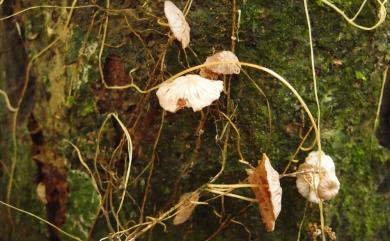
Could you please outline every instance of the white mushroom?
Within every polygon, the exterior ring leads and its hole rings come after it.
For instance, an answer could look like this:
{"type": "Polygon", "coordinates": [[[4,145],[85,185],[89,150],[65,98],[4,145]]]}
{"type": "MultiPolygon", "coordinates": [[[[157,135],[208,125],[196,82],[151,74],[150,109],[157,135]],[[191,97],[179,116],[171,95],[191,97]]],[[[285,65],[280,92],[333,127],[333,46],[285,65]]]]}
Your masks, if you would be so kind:
{"type": "Polygon", "coordinates": [[[164,11],[165,15],[168,20],[168,23],[171,30],[176,39],[181,42],[182,46],[183,49],[187,47],[190,41],[190,27],[185,18],[185,17],[182,12],[175,4],[170,1],[165,1],[164,6],[164,11]]]}
{"type": "Polygon", "coordinates": [[[223,63],[206,66],[207,67],[202,68],[200,74],[205,77],[210,77],[208,76],[212,73],[217,74],[239,74],[240,72],[240,67],[239,60],[235,54],[233,52],[229,51],[222,51],[206,58],[205,64],[208,64],[218,62],[233,62],[231,63],[223,63]]]}
{"type": "Polygon", "coordinates": [[[184,193],[180,198],[179,202],[184,201],[182,205],[179,207],[178,211],[175,216],[173,222],[174,225],[178,225],[183,223],[187,221],[191,216],[196,206],[196,203],[199,199],[199,193],[195,193],[191,192],[192,193],[184,193]]]}
{"type": "Polygon", "coordinates": [[[221,93],[223,89],[223,82],[210,80],[197,75],[190,74],[190,75],[183,76],[176,79],[171,82],[161,84],[156,94],[159,100],[161,107],[168,111],[173,112],[173,113],[185,107],[191,108],[195,111],[198,111],[207,106],[211,105],[211,103],[219,98],[221,93]]]}
{"type": "Polygon", "coordinates": [[[259,208],[260,214],[267,231],[269,232],[274,230],[276,220],[281,210],[282,189],[280,185],[279,178],[279,174],[271,165],[268,157],[263,153],[263,158],[259,161],[258,166],[254,169],[248,171],[248,179],[249,183],[257,185],[257,187],[253,187],[252,189],[255,194],[257,199],[259,203],[259,208]]]}
{"type": "Polygon", "coordinates": [[[323,200],[329,200],[336,196],[340,188],[340,183],[335,174],[336,173],[322,173],[324,174],[320,174],[320,181],[318,186],[317,189],[318,196],[323,200]]]}
{"type": "MultiPolygon", "coordinates": [[[[328,172],[335,172],[335,167],[334,162],[330,156],[321,151],[320,156],[321,154],[321,169],[325,170],[328,172]]],[[[319,161],[319,155],[318,151],[311,151],[307,157],[306,156],[305,162],[313,166],[314,166],[318,165],[319,161]]]]}
{"type": "Polygon", "coordinates": [[[297,187],[300,194],[311,202],[318,203],[320,199],[324,200],[328,200],[336,196],[340,188],[340,184],[336,176],[334,163],[331,157],[322,152],[320,154],[318,151],[314,151],[309,154],[305,160],[305,163],[301,164],[298,170],[298,174],[296,182],[297,187]]]}
{"type": "Polygon", "coordinates": [[[317,195],[315,190],[317,190],[319,182],[319,175],[314,173],[316,169],[315,164],[314,166],[307,163],[304,163],[300,165],[298,172],[302,173],[297,176],[296,183],[297,189],[300,194],[311,202],[318,203],[319,199],[317,195]]]}

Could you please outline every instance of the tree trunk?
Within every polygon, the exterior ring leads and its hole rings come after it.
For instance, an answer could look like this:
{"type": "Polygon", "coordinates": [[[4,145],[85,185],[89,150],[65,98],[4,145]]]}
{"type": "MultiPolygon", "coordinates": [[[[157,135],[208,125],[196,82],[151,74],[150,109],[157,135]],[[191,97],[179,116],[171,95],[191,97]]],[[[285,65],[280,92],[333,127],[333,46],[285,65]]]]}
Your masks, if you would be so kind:
{"type": "MultiPolygon", "coordinates": [[[[173,1],[184,13],[191,29],[190,47],[182,50],[182,44],[174,38],[164,14],[164,1],[62,1],[0,0],[0,87],[9,97],[10,107],[2,94],[0,100],[0,184],[3,188],[0,192],[0,240],[99,240],[106,237],[116,240],[272,240],[322,240],[319,232],[323,229],[326,240],[389,240],[389,152],[384,148],[390,141],[388,131],[389,82],[385,87],[381,100],[381,89],[390,57],[388,19],[373,30],[365,31],[350,24],[324,1],[310,1],[308,5],[313,41],[316,85],[313,80],[308,25],[303,1],[173,1]],[[173,113],[162,109],[156,96],[158,86],[175,74],[204,62],[207,57],[221,50],[232,50],[242,62],[257,64],[273,71],[283,77],[302,98],[317,123],[320,109],[320,138],[322,150],[333,158],[341,188],[336,198],[323,203],[323,227],[319,205],[308,202],[297,191],[295,178],[288,176],[280,179],[282,190],[282,208],[273,232],[266,232],[250,185],[230,192],[236,196],[218,196],[216,187],[207,184],[247,184],[247,168],[256,166],[263,153],[267,154],[273,167],[281,174],[294,173],[310,151],[319,149],[313,124],[295,92],[271,73],[242,64],[240,74],[218,76],[225,86],[220,98],[198,112],[186,107],[173,113]],[[176,226],[170,218],[182,207],[180,196],[192,192],[198,193],[200,198],[189,220],[176,226]],[[10,207],[7,203],[31,213],[27,214],[10,207]],[[45,223],[30,214],[35,214],[52,224],[45,223]],[[316,104],[315,87],[320,101],[316,104]],[[13,13],[13,17],[3,19],[13,13]]],[[[363,26],[373,26],[383,14],[382,4],[368,2],[354,21],[363,26]]],[[[360,1],[332,1],[350,17],[360,9],[360,1]]],[[[199,68],[187,74],[199,74],[199,68]]],[[[182,99],[178,108],[188,103],[182,99]]]]}

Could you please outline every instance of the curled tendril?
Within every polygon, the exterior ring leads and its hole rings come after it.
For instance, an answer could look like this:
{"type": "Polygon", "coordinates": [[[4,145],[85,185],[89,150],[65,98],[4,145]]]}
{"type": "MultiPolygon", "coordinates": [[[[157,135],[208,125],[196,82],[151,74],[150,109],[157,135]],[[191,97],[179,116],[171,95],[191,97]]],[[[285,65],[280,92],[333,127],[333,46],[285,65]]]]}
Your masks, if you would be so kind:
{"type": "Polygon", "coordinates": [[[356,14],[351,18],[346,15],[345,12],[329,1],[327,0],[321,0],[322,2],[334,10],[342,16],[348,23],[357,28],[368,31],[376,29],[378,27],[385,21],[387,13],[385,4],[386,4],[388,0],[385,0],[382,2],[378,0],[377,1],[379,5],[378,18],[378,20],[374,25],[370,26],[364,26],[357,23],[355,21],[358,16],[364,7],[366,2],[367,1],[364,1],[356,14]]]}

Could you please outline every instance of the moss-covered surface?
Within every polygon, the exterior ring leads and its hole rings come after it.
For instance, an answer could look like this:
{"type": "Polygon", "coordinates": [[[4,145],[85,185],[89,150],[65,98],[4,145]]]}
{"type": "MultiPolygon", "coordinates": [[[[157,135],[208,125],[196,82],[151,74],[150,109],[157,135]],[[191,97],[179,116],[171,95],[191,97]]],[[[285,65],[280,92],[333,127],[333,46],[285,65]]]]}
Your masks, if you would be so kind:
{"type": "MultiPolygon", "coordinates": [[[[300,135],[310,128],[310,123],[295,96],[277,80],[267,74],[245,69],[267,96],[263,97],[244,73],[231,78],[230,98],[225,95],[201,114],[185,109],[175,114],[163,113],[154,94],[139,94],[134,89],[116,90],[105,89],[99,74],[99,57],[106,12],[93,8],[76,9],[68,33],[35,62],[31,74],[36,81],[34,108],[24,107],[25,112],[33,113],[45,137],[45,147],[55,152],[55,161],[49,155],[32,158],[37,144],[30,128],[26,128],[26,119],[19,121],[17,135],[19,146],[14,188],[11,203],[45,218],[45,206],[35,194],[40,165],[55,166],[59,159],[67,171],[67,182],[69,193],[66,198],[66,222],[61,225],[65,230],[82,238],[90,237],[95,241],[113,232],[139,223],[141,208],[144,216],[156,217],[174,205],[183,193],[192,191],[206,183],[220,170],[225,140],[227,134],[226,168],[216,183],[239,183],[246,178],[245,165],[240,163],[236,145],[237,135],[219,111],[233,113],[232,120],[240,130],[241,150],[246,160],[255,165],[262,152],[267,153],[276,169],[282,173],[301,140],[300,135]],[[112,112],[116,112],[129,131],[133,142],[131,175],[123,208],[119,215],[123,227],[117,226],[113,212],[97,215],[98,196],[87,171],[73,147],[65,139],[75,144],[79,149],[83,159],[95,176],[99,173],[102,182],[97,184],[102,195],[105,210],[119,207],[128,161],[126,144],[121,127],[112,117],[101,130],[104,119],[112,112]],[[99,154],[95,156],[100,132],[99,154]],[[271,118],[268,113],[267,99],[270,105],[271,118]],[[147,198],[143,205],[146,190],[147,198]]],[[[382,81],[382,75],[390,57],[388,21],[374,31],[366,32],[348,25],[340,16],[319,1],[310,1],[309,6],[313,31],[315,58],[321,110],[321,126],[322,148],[333,157],[342,188],[335,199],[325,203],[325,221],[336,233],[338,240],[389,240],[389,190],[378,189],[389,172],[389,153],[380,147],[374,135],[374,125],[382,81]]],[[[122,1],[112,4],[113,8],[127,10],[110,13],[105,47],[101,57],[105,80],[108,85],[124,85],[132,80],[143,89],[150,88],[189,66],[200,64],[213,51],[231,48],[232,1],[194,1],[187,17],[191,28],[191,51],[183,52],[177,42],[168,41],[168,28],[158,24],[159,17],[163,22],[163,1],[122,1]]],[[[235,51],[241,61],[259,64],[275,71],[287,79],[302,96],[315,116],[316,110],[311,69],[308,30],[302,1],[268,1],[237,1],[240,19],[235,51]]],[[[283,189],[282,210],[273,233],[266,233],[258,213],[257,205],[233,198],[216,199],[197,207],[190,221],[176,227],[168,220],[143,236],[140,240],[206,240],[209,236],[216,240],[296,240],[302,223],[301,240],[310,240],[309,225],[320,223],[318,205],[307,205],[296,189],[294,179],[284,178],[281,182],[283,189]]],[[[32,57],[50,43],[64,28],[68,11],[56,8],[30,10],[14,20],[19,24],[28,55],[32,57]]],[[[0,215],[2,240],[18,240],[27,233],[32,240],[43,240],[47,233],[46,226],[23,214],[11,211],[18,232],[13,229],[7,218],[6,208],[1,207],[0,215]]],[[[11,114],[2,108],[0,114],[2,121],[0,185],[6,187],[12,156],[11,133],[7,131],[11,114]]],[[[368,25],[375,23],[377,5],[369,2],[357,22],[368,25]]],[[[360,1],[333,1],[350,15],[358,10],[360,1]]],[[[50,2],[22,0],[13,10],[50,2]]],[[[243,189],[234,193],[253,198],[251,190],[243,189]]],[[[11,80],[0,79],[1,88],[8,90],[11,80]]],[[[301,151],[296,158],[302,162],[307,154],[301,151]]],[[[0,70],[10,71],[2,59],[0,70]]],[[[200,201],[208,200],[214,195],[204,194],[200,201]]],[[[6,190],[1,188],[1,200],[5,200],[6,190]]],[[[53,1],[57,4],[69,4],[73,1],[53,1]]],[[[174,1],[181,9],[186,1],[174,1]]],[[[288,171],[293,172],[299,164],[293,164],[288,171]]],[[[100,6],[105,6],[105,1],[95,1],[100,6]]],[[[64,241],[70,237],[58,235],[64,241]]],[[[79,6],[89,1],[78,1],[79,6]]],[[[314,138],[312,134],[305,146],[314,138]]]]}

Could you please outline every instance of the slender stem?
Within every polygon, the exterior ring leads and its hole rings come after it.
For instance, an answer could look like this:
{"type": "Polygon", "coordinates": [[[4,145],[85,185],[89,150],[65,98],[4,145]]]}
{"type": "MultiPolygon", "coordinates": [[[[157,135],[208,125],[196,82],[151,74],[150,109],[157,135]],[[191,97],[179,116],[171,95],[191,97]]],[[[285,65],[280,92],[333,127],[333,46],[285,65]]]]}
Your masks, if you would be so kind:
{"type": "Polygon", "coordinates": [[[48,221],[40,217],[39,216],[24,210],[16,207],[10,204],[0,201],[0,205],[1,204],[9,208],[13,209],[17,211],[28,215],[40,221],[45,223],[53,228],[57,230],[63,234],[75,240],[82,241],[80,238],[65,231],[48,221]]]}
{"type": "Polygon", "coordinates": [[[247,78],[251,81],[254,86],[265,99],[266,100],[268,115],[269,134],[269,142],[271,141],[272,133],[272,114],[270,104],[268,99],[265,93],[256,82],[247,72],[248,71],[243,70],[242,71],[247,78]]]}
{"type": "Polygon", "coordinates": [[[353,18],[351,18],[352,21],[356,19],[360,14],[367,2],[367,0],[364,0],[359,9],[356,13],[353,18]]]}
{"type": "Polygon", "coordinates": [[[9,111],[14,112],[18,111],[17,110],[17,108],[13,107],[11,103],[10,102],[10,101],[6,92],[0,89],[0,94],[3,95],[3,96],[5,100],[6,105],[9,111]]]}
{"type": "Polygon", "coordinates": [[[144,195],[143,200],[140,211],[140,222],[142,222],[144,217],[144,211],[146,204],[150,186],[151,186],[151,180],[154,169],[154,166],[157,148],[161,135],[163,129],[165,118],[165,111],[163,111],[161,115],[161,120],[159,129],[154,143],[152,152],[152,156],[149,162],[148,163],[149,168],[149,172],[146,184],[144,190],[144,195]]]}
{"type": "Polygon", "coordinates": [[[219,113],[226,119],[233,128],[235,131],[237,135],[237,151],[239,155],[241,161],[245,163],[246,162],[244,157],[241,151],[241,144],[240,139],[241,141],[240,133],[238,128],[228,116],[224,113],[220,111],[219,113]]]}
{"type": "Polygon", "coordinates": [[[308,206],[308,201],[306,201],[304,212],[303,217],[299,225],[298,235],[297,237],[297,241],[300,241],[300,238],[302,229],[306,216],[306,214],[308,206]]]}
{"type": "MultiPolygon", "coordinates": [[[[310,46],[311,60],[312,74],[314,86],[314,90],[317,107],[317,138],[320,139],[320,133],[321,135],[320,126],[321,114],[319,100],[318,95],[317,82],[315,70],[314,49],[313,50],[312,32],[311,28],[310,17],[307,2],[307,0],[304,0],[304,5],[306,18],[308,27],[309,37],[310,46]]],[[[322,240],[325,241],[324,225],[324,221],[323,204],[321,199],[319,202],[320,215],[321,225],[322,236],[322,240]]],[[[320,169],[321,165],[321,143],[319,140],[317,144],[318,148],[318,160],[317,168],[320,169]]],[[[315,192],[318,192],[317,191],[315,187],[315,192]]]]}
{"type": "Polygon", "coordinates": [[[121,200],[117,212],[116,210],[116,214],[117,218],[119,216],[119,212],[121,211],[125,196],[128,183],[130,177],[130,173],[132,164],[132,156],[133,150],[131,137],[126,127],[116,114],[112,114],[112,115],[116,120],[122,129],[125,135],[127,141],[128,157],[128,164],[129,162],[125,175],[125,180],[124,184],[123,189],[121,200]]]}
{"type": "MultiPolygon", "coordinates": [[[[320,135],[321,134],[320,127],[321,114],[318,94],[317,81],[315,69],[315,61],[313,43],[312,36],[312,32],[310,18],[308,9],[307,0],[304,0],[304,4],[306,17],[308,27],[309,37],[310,48],[311,58],[311,65],[313,82],[314,86],[314,90],[315,98],[317,106],[317,121],[318,135],[320,135]]],[[[318,149],[320,153],[321,151],[321,143],[318,143],[318,149]]]]}
{"type": "Polygon", "coordinates": [[[373,131],[375,132],[378,126],[379,120],[380,111],[383,98],[384,90],[385,85],[387,80],[387,74],[389,67],[386,67],[385,72],[384,70],[382,85],[379,100],[377,109],[376,113],[376,117],[374,123],[374,129],[373,131]]]}
{"type": "Polygon", "coordinates": [[[211,188],[243,188],[254,187],[258,187],[258,185],[256,184],[247,184],[243,183],[245,184],[208,184],[207,186],[211,188]]]}
{"type": "MultiPolygon", "coordinates": [[[[282,174],[286,174],[289,168],[294,161],[296,156],[302,148],[303,144],[307,141],[306,140],[310,134],[313,128],[313,126],[312,125],[305,135],[301,141],[299,145],[291,158],[289,162],[285,168],[282,174]]],[[[312,143],[315,144],[315,143],[316,142],[312,143]]]]}
{"type": "Polygon", "coordinates": [[[206,189],[204,190],[212,193],[219,194],[222,196],[227,196],[239,199],[246,201],[253,202],[258,202],[258,200],[256,199],[248,198],[240,195],[234,194],[227,192],[220,191],[213,189],[206,189]]]}
{"type": "Polygon", "coordinates": [[[379,13],[378,11],[379,18],[377,22],[373,25],[368,27],[366,26],[360,25],[356,23],[354,21],[356,17],[350,18],[341,10],[335,5],[329,1],[327,0],[321,0],[322,2],[330,7],[342,16],[348,23],[357,28],[368,31],[373,30],[380,26],[385,20],[386,18],[387,12],[385,4],[386,4],[388,0],[384,0],[382,3],[380,0],[377,0],[380,6],[379,9],[379,13]]]}
{"type": "MultiPolygon", "coordinates": [[[[92,8],[99,8],[99,6],[94,4],[89,4],[91,5],[75,6],[67,6],[49,5],[44,5],[28,7],[28,8],[21,10],[5,17],[1,18],[0,17],[0,21],[5,21],[3,20],[9,19],[20,14],[27,12],[31,10],[38,9],[52,9],[50,8],[59,9],[73,9],[92,8]]],[[[1,4],[3,0],[0,0],[0,6],[1,4]]]]}
{"type": "MultiPolygon", "coordinates": [[[[104,49],[106,39],[107,35],[108,26],[109,20],[109,15],[110,14],[106,13],[106,16],[103,29],[103,32],[101,44],[98,56],[98,63],[100,76],[104,86],[107,88],[108,86],[105,81],[102,64],[102,57],[104,49]]],[[[109,9],[110,5],[110,0],[107,0],[106,4],[106,8],[109,9]]]]}

